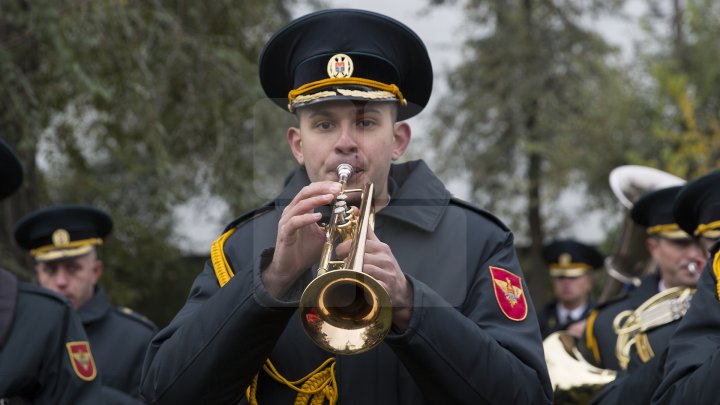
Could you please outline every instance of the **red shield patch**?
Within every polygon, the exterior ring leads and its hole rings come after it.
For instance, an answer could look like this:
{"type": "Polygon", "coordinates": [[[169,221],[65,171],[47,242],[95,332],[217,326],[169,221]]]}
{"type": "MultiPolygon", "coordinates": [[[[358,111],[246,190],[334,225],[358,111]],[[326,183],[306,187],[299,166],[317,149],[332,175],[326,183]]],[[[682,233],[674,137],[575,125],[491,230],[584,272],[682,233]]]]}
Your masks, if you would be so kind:
{"type": "Polygon", "coordinates": [[[94,361],[88,341],[77,341],[75,342],[68,342],[66,345],[72,366],[77,376],[86,381],[91,381],[95,379],[97,373],[94,361]]]}
{"type": "Polygon", "coordinates": [[[516,321],[524,320],[527,315],[527,305],[520,277],[507,270],[498,267],[490,266],[489,268],[492,277],[496,299],[503,313],[510,319],[516,321]]]}

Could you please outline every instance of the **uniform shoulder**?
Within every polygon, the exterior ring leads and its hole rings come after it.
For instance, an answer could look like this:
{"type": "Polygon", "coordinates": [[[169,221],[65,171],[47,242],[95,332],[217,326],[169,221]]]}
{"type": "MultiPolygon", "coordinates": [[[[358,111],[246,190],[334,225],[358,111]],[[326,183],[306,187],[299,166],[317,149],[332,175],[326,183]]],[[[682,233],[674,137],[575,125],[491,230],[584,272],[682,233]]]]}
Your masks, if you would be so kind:
{"type": "Polygon", "coordinates": [[[469,202],[460,199],[456,197],[451,197],[450,204],[471,211],[488,220],[496,225],[501,229],[506,232],[510,232],[510,230],[501,220],[491,213],[469,202]]]}
{"type": "Polygon", "coordinates": [[[127,307],[115,307],[114,310],[122,317],[130,320],[154,332],[157,330],[157,326],[147,317],[127,307]]]}
{"type": "Polygon", "coordinates": [[[34,284],[26,282],[18,282],[18,293],[39,298],[48,302],[58,304],[66,307],[70,307],[69,301],[63,296],[59,294],[34,284]]]}
{"type": "Polygon", "coordinates": [[[627,292],[623,292],[623,293],[615,297],[606,300],[597,304],[594,308],[595,311],[601,311],[622,302],[627,300],[630,296],[627,292]]]}
{"type": "Polygon", "coordinates": [[[256,217],[264,214],[270,211],[274,208],[275,204],[273,201],[255,209],[246,212],[242,214],[237,218],[229,223],[224,229],[223,233],[225,233],[232,229],[237,227],[251,220],[256,217]]]}

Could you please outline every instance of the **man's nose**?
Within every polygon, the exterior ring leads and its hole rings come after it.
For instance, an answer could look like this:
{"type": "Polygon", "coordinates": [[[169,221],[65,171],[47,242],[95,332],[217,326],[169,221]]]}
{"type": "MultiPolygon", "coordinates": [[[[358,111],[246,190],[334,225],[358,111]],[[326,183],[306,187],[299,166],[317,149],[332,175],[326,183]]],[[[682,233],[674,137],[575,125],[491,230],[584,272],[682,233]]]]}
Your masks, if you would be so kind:
{"type": "Polygon", "coordinates": [[[55,283],[58,287],[67,285],[68,283],[68,274],[63,268],[59,268],[61,269],[58,269],[55,275],[54,280],[55,283]]]}
{"type": "Polygon", "coordinates": [[[352,153],[357,151],[358,145],[356,141],[355,136],[352,125],[342,125],[340,129],[340,133],[337,139],[335,144],[335,148],[336,152],[343,154],[352,153]]]}

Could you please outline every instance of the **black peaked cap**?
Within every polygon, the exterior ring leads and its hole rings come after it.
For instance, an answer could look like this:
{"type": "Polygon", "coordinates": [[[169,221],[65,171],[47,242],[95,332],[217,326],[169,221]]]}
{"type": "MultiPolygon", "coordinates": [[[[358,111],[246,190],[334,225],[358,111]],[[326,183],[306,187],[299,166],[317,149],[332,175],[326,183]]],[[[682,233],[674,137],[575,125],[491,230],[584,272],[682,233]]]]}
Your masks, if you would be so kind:
{"type": "Polygon", "coordinates": [[[38,210],[27,215],[19,220],[15,228],[14,235],[17,242],[22,248],[29,250],[53,244],[53,233],[60,228],[68,232],[70,241],[83,240],[93,238],[103,238],[111,232],[113,224],[110,216],[102,210],[91,206],[71,205],[59,205],[38,210]]]}
{"type": "Polygon", "coordinates": [[[675,224],[676,222],[672,211],[673,201],[684,185],[680,185],[657,190],[644,194],[634,205],[631,211],[631,218],[638,224],[645,227],[650,227],[658,225],[675,224]]]}
{"type": "Polygon", "coordinates": [[[674,217],[681,229],[693,236],[699,225],[706,225],[720,220],[720,169],[711,172],[691,182],[687,183],[683,189],[677,195],[673,203],[673,213],[674,217]]]}
{"type": "MultiPolygon", "coordinates": [[[[368,79],[383,83],[397,85],[409,104],[398,109],[398,118],[402,120],[414,116],[426,106],[432,90],[433,75],[431,62],[424,43],[410,28],[396,20],[374,12],[351,9],[331,9],[312,13],[292,21],[273,35],[262,50],[259,63],[260,82],[267,96],[282,108],[287,109],[289,92],[303,85],[328,78],[328,62],[334,55],[343,54],[352,58],[354,69],[353,77],[368,79]]],[[[351,95],[343,99],[354,99],[351,95]]]]}
{"type": "Polygon", "coordinates": [[[543,248],[543,256],[547,263],[552,264],[558,264],[562,262],[561,258],[565,255],[569,255],[570,262],[575,263],[582,263],[587,265],[594,269],[601,267],[604,261],[604,257],[595,247],[570,239],[553,241],[543,248]]]}

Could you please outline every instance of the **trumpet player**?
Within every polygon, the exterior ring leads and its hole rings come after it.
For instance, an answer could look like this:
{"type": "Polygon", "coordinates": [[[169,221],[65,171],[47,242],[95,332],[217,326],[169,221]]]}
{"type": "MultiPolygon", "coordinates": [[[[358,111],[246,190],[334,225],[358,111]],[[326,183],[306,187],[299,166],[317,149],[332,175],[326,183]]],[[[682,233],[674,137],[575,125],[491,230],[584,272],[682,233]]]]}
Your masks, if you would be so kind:
{"type": "MultiPolygon", "coordinates": [[[[384,15],[358,10],[323,10],[296,19],[274,34],[261,52],[259,67],[260,81],[267,96],[297,117],[297,125],[287,130],[287,143],[299,166],[275,201],[234,221],[213,245],[212,258],[193,285],[187,302],[169,326],[159,333],[150,346],[142,384],[142,392],[151,403],[216,403],[285,404],[289,403],[398,404],[439,403],[468,404],[495,403],[550,403],[551,393],[535,312],[514,250],[512,232],[493,216],[453,197],[423,161],[398,162],[411,140],[411,127],[405,120],[418,114],[428,102],[432,86],[432,67],[423,42],[410,28],[384,15]],[[320,211],[329,204],[343,212],[343,205],[363,205],[355,197],[339,193],[346,188],[361,188],[370,183],[374,184],[374,226],[368,227],[361,270],[383,288],[392,307],[388,333],[376,347],[351,355],[337,354],[314,345],[301,327],[297,309],[307,286],[320,278],[317,267],[329,234],[320,211]],[[353,174],[340,180],[338,165],[350,164],[353,174]]],[[[309,311],[304,319],[318,335],[329,334],[321,311],[309,311]]],[[[339,258],[352,254],[353,239],[340,242],[335,249],[339,258]]]]}

